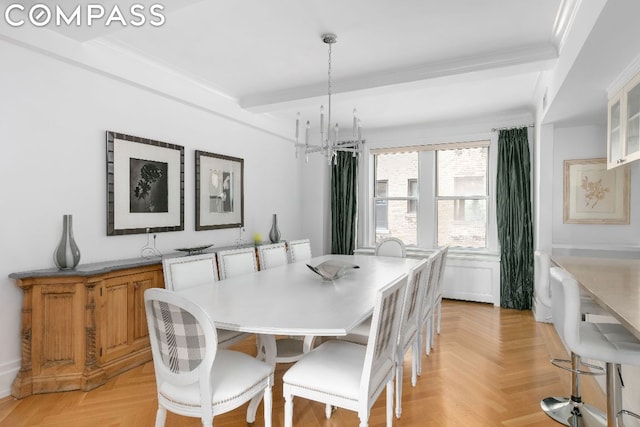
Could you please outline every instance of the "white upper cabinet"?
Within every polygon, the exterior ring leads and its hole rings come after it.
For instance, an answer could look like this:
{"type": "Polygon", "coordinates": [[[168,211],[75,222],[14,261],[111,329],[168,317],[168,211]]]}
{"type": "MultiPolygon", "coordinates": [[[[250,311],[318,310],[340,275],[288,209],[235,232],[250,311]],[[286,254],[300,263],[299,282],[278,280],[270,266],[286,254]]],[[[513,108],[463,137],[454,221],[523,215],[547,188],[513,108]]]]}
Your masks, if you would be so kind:
{"type": "Polygon", "coordinates": [[[607,149],[608,162],[607,167],[610,169],[640,159],[640,73],[638,73],[613,96],[609,99],[608,106],[607,149]]]}

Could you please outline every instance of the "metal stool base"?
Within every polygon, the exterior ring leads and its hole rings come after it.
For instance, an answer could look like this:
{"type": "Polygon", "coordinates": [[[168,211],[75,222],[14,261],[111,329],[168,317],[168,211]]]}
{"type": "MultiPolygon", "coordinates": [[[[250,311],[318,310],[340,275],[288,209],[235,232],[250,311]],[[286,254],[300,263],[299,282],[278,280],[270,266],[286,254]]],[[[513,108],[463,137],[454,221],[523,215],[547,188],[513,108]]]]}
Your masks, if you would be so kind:
{"type": "Polygon", "coordinates": [[[550,417],[561,424],[572,427],[606,427],[607,423],[606,414],[602,411],[588,404],[575,402],[570,399],[563,397],[547,397],[540,402],[542,410],[550,417]]]}

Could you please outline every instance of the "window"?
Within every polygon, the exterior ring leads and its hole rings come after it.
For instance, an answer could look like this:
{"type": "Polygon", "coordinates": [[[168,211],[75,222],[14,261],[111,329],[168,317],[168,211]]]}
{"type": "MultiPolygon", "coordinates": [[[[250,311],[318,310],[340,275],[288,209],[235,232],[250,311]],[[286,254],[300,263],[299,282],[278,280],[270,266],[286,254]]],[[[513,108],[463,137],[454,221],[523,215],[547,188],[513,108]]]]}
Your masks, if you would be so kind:
{"type": "Polygon", "coordinates": [[[447,245],[472,248],[486,248],[487,212],[488,197],[487,184],[488,147],[482,147],[466,148],[436,151],[436,167],[437,185],[436,198],[437,212],[436,216],[437,228],[437,246],[447,245]]]}
{"type": "Polygon", "coordinates": [[[417,221],[416,216],[418,200],[417,194],[418,186],[418,152],[408,152],[406,153],[391,153],[379,154],[375,156],[375,191],[374,198],[375,232],[375,243],[383,238],[393,236],[401,239],[407,245],[417,245],[417,221]]]}
{"type": "Polygon", "coordinates": [[[497,243],[495,233],[495,220],[489,218],[488,209],[492,206],[489,191],[490,141],[465,142],[408,147],[372,149],[373,178],[370,182],[374,185],[373,198],[370,205],[370,226],[367,239],[374,245],[382,238],[393,236],[402,239],[408,246],[413,245],[428,248],[446,245],[471,249],[493,249],[497,243]]]}

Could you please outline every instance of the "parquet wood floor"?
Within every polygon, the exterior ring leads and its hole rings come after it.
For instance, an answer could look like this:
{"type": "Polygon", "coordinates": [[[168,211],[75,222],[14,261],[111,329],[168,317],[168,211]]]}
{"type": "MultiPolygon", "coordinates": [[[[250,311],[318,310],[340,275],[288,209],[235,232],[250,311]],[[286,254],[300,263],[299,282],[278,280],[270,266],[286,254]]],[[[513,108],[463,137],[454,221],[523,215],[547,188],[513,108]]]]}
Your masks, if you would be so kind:
{"type": "MultiPolygon", "coordinates": [[[[445,300],[443,306],[441,335],[436,337],[435,348],[430,356],[422,355],[423,372],[415,389],[410,386],[410,355],[405,360],[402,418],[393,422],[399,427],[422,427],[559,426],[540,410],[539,401],[546,396],[566,396],[570,389],[570,374],[549,364],[550,357],[566,357],[566,353],[551,324],[536,323],[531,312],[501,309],[485,304],[445,300]]],[[[0,427],[138,427],[154,425],[156,406],[156,390],[152,362],[125,373],[91,392],[80,391],[35,395],[18,401],[10,397],[0,400],[0,427]]],[[[358,418],[354,412],[338,409],[329,421],[324,418],[324,405],[296,398],[294,408],[294,427],[311,427],[358,426],[358,418]]],[[[274,390],[273,427],[283,426],[282,375],[290,365],[278,365],[274,390]]],[[[214,425],[218,427],[245,426],[245,406],[215,418],[214,425]]],[[[583,379],[583,399],[604,409],[604,396],[591,377],[583,379]]],[[[385,401],[382,395],[372,410],[369,426],[385,426],[385,401]]],[[[200,426],[199,419],[182,417],[169,413],[166,427],[200,426]]],[[[255,344],[249,340],[235,346],[242,351],[255,352],[255,344]]],[[[255,426],[264,425],[261,405],[255,426]]]]}

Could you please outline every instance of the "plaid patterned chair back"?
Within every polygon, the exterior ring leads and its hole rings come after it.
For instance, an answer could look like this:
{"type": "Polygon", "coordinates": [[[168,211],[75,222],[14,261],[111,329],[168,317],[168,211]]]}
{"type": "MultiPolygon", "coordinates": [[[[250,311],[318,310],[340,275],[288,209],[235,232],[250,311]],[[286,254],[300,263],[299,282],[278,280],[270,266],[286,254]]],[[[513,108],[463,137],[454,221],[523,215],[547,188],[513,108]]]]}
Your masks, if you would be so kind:
{"type": "Polygon", "coordinates": [[[365,388],[364,392],[370,398],[379,394],[380,389],[387,385],[378,375],[387,375],[389,369],[393,369],[398,337],[402,320],[402,308],[406,293],[408,277],[404,275],[378,292],[372,318],[371,329],[367,346],[361,384],[365,388]]]}
{"type": "Polygon", "coordinates": [[[293,263],[304,261],[312,258],[311,248],[310,243],[310,239],[303,239],[297,240],[289,241],[287,245],[290,256],[290,262],[293,263]]]}
{"type": "Polygon", "coordinates": [[[172,292],[164,289],[155,288],[145,291],[145,306],[149,330],[152,353],[158,384],[167,381],[174,384],[182,385],[197,382],[204,371],[210,373],[217,349],[217,333],[212,321],[208,317],[200,308],[172,292]]]}
{"type": "Polygon", "coordinates": [[[164,275],[165,289],[172,290],[178,290],[206,283],[212,283],[218,280],[218,270],[214,252],[209,254],[202,254],[163,259],[163,271],[164,275]]]}
{"type": "Polygon", "coordinates": [[[223,280],[227,278],[258,271],[256,252],[254,247],[250,247],[246,248],[221,251],[217,252],[217,256],[219,267],[220,279],[223,280]]]}
{"type": "Polygon", "coordinates": [[[287,251],[285,243],[277,243],[266,245],[262,245],[258,247],[258,257],[260,265],[260,270],[264,270],[286,264],[288,263],[287,251]]]}

